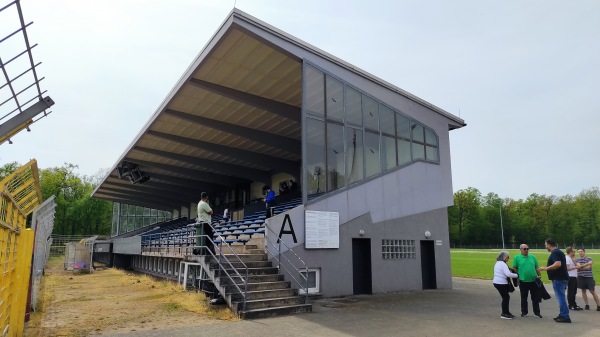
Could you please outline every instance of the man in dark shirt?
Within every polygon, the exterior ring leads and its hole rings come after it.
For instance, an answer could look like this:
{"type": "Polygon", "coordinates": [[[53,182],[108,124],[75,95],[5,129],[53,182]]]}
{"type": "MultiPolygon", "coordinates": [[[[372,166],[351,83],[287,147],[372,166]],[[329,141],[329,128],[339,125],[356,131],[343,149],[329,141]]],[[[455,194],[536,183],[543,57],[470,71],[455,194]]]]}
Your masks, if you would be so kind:
{"type": "Polygon", "coordinates": [[[565,295],[568,284],[569,277],[567,267],[565,254],[559,249],[556,243],[553,239],[547,239],[545,242],[545,246],[548,251],[550,251],[550,255],[547,262],[547,266],[537,268],[541,271],[546,269],[548,277],[552,282],[556,298],[559,304],[560,313],[554,320],[558,323],[571,323],[571,321],[565,295]]]}

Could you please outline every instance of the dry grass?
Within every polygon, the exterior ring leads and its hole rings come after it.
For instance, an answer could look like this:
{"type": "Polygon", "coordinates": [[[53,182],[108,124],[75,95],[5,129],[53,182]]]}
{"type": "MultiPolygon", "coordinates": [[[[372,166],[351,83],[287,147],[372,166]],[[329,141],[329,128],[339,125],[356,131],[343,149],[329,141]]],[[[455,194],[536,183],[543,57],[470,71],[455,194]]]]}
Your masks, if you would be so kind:
{"type": "Polygon", "coordinates": [[[142,274],[132,273],[114,269],[97,270],[93,273],[76,275],[63,270],[63,258],[52,258],[47,265],[39,297],[38,312],[32,314],[30,322],[25,327],[25,337],[42,336],[84,336],[105,331],[137,331],[177,325],[197,325],[213,323],[217,320],[233,321],[237,319],[227,307],[212,307],[202,293],[185,291],[175,283],[150,277],[142,274]]]}

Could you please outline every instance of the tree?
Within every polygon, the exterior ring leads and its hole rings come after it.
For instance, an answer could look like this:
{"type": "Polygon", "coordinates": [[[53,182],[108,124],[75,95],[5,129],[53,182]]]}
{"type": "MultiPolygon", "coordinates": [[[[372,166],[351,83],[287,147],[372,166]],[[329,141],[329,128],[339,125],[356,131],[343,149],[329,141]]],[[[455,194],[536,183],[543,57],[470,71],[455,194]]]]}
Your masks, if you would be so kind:
{"type": "Polygon", "coordinates": [[[582,237],[582,242],[597,242],[600,238],[600,190],[597,186],[588,190],[585,190],[575,197],[574,207],[576,211],[575,225],[578,226],[582,237]]]}
{"type": "MultiPolygon", "coordinates": [[[[465,241],[464,232],[469,229],[469,226],[473,226],[475,230],[477,221],[479,217],[479,210],[481,197],[481,193],[476,188],[470,187],[466,189],[457,191],[454,195],[454,206],[449,207],[449,216],[452,220],[448,222],[455,225],[457,230],[456,236],[456,240],[460,245],[465,241]]],[[[470,238],[478,231],[474,230],[467,233],[470,238]]]]}
{"type": "Polygon", "coordinates": [[[95,176],[82,178],[74,173],[77,165],[66,163],[61,167],[56,167],[42,170],[40,180],[42,195],[44,199],[54,195],[57,206],[56,208],[54,233],[65,235],[79,235],[110,234],[112,205],[107,201],[92,199],[91,194],[98,184],[100,180],[98,177],[102,172],[95,176]]]}
{"type": "Polygon", "coordinates": [[[14,172],[19,168],[22,166],[22,165],[15,161],[13,162],[7,163],[0,167],[0,181],[1,181],[8,176],[14,172]]]}
{"type": "Polygon", "coordinates": [[[597,243],[600,241],[600,190],[597,186],[583,191],[575,197],[569,195],[557,197],[553,195],[549,196],[533,193],[525,200],[501,199],[496,193],[489,193],[482,197],[477,189],[470,188],[456,192],[454,196],[455,205],[448,208],[450,240],[459,243],[470,242],[478,244],[500,243],[500,216],[498,206],[502,204],[502,215],[505,239],[514,244],[523,243],[536,244],[541,243],[547,238],[553,238],[563,246],[597,243]]]}

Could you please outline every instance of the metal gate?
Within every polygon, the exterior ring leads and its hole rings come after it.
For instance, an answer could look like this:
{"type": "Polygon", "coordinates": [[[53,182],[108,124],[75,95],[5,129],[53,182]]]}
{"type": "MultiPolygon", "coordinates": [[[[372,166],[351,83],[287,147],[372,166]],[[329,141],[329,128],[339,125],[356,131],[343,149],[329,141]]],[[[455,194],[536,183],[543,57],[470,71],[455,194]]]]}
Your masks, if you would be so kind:
{"type": "Polygon", "coordinates": [[[41,194],[39,186],[37,161],[33,160],[28,163],[0,182],[0,333],[4,336],[22,336],[23,332],[28,293],[34,237],[34,232],[26,227],[26,218],[41,202],[41,194]]]}

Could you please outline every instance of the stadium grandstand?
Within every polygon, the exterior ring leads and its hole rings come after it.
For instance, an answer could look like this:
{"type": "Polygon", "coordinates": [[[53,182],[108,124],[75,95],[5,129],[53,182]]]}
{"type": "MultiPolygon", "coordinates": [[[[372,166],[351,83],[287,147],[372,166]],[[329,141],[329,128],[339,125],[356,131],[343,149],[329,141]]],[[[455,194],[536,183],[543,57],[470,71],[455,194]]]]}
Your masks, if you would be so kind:
{"type": "Polygon", "coordinates": [[[185,287],[193,287],[224,301],[243,318],[311,311],[310,299],[316,296],[326,297],[430,289],[452,288],[447,209],[453,202],[449,137],[449,131],[467,125],[461,119],[401,89],[245,13],[235,8],[188,68],[91,196],[114,202],[112,239],[95,242],[93,258],[121,267],[179,281],[185,287]],[[207,192],[214,212],[210,226],[198,223],[196,207],[202,192],[207,192]],[[267,184],[278,194],[273,208],[266,209],[263,192],[267,184]]]}

